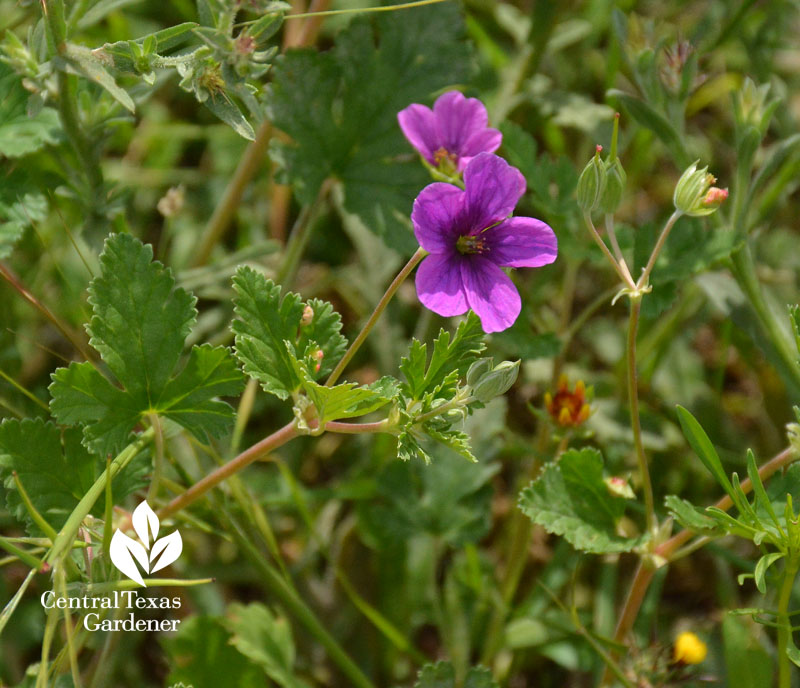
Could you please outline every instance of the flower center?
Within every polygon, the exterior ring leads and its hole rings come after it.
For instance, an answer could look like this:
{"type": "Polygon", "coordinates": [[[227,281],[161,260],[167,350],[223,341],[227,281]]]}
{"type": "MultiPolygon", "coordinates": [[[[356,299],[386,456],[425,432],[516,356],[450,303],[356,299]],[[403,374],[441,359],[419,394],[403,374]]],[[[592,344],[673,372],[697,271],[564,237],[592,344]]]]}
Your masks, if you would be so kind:
{"type": "Polygon", "coordinates": [[[458,156],[454,153],[452,153],[443,147],[441,147],[433,153],[433,155],[435,166],[441,169],[445,174],[452,175],[457,171],[457,164],[458,156]]]}
{"type": "Polygon", "coordinates": [[[485,252],[487,247],[483,236],[479,235],[462,235],[457,238],[456,246],[457,250],[463,255],[477,254],[481,254],[485,252]]]}

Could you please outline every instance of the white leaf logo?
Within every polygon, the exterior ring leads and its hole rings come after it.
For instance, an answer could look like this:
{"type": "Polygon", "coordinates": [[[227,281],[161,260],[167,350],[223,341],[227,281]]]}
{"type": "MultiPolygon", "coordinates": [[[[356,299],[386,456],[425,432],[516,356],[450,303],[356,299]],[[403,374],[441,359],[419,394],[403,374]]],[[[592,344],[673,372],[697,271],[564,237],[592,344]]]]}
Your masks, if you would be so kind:
{"type": "Polygon", "coordinates": [[[148,574],[151,574],[164,568],[175,561],[182,552],[182,538],[177,530],[158,540],[160,523],[157,515],[144,500],[132,514],[133,527],[141,542],[136,541],[117,529],[110,543],[110,557],[113,564],[126,576],[140,585],[146,586],[138,567],[148,574]]]}

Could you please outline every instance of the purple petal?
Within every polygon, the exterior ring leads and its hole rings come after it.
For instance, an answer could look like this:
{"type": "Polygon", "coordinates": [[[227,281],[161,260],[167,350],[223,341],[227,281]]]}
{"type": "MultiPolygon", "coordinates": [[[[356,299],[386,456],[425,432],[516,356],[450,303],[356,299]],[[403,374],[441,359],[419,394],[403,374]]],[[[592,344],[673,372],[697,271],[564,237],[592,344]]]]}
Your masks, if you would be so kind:
{"type": "Polygon", "coordinates": [[[491,128],[487,128],[476,132],[469,137],[460,150],[459,163],[459,171],[462,171],[471,160],[475,156],[482,152],[492,153],[498,149],[502,142],[502,134],[499,130],[491,128]]]}
{"type": "Polygon", "coordinates": [[[510,215],[526,188],[525,180],[520,171],[509,165],[504,159],[489,153],[480,153],[470,161],[464,172],[464,181],[466,189],[466,203],[467,217],[474,234],[492,225],[505,219],[510,215]]]}
{"type": "Polygon", "coordinates": [[[461,155],[463,146],[472,135],[486,128],[488,124],[488,115],[485,107],[481,101],[475,98],[465,98],[463,94],[457,91],[451,91],[440,96],[434,104],[433,111],[439,136],[440,145],[448,151],[457,155],[461,155]]]}
{"type": "Polygon", "coordinates": [[[518,291],[507,275],[496,264],[481,256],[471,256],[469,260],[461,261],[461,275],[469,307],[479,316],[483,330],[488,333],[505,330],[515,322],[521,310],[521,301],[518,291]]]}
{"type": "Polygon", "coordinates": [[[422,248],[432,253],[449,253],[454,251],[458,234],[458,218],[462,215],[465,193],[454,185],[436,182],[429,185],[422,190],[415,200],[411,217],[415,234],[422,248]]]}
{"type": "Polygon", "coordinates": [[[424,105],[412,104],[399,112],[397,116],[400,128],[407,139],[430,164],[435,164],[433,153],[442,145],[437,142],[437,133],[436,122],[433,111],[424,105]]]}
{"type": "Polygon", "coordinates": [[[451,316],[460,315],[468,311],[468,306],[464,291],[459,263],[463,261],[458,256],[452,255],[431,254],[424,259],[417,270],[416,279],[416,285],[418,297],[422,304],[437,314],[444,316],[451,316]]]}
{"type": "Polygon", "coordinates": [[[545,223],[533,218],[525,217],[514,217],[489,230],[482,235],[488,250],[487,257],[498,265],[508,267],[540,267],[554,262],[557,256],[557,239],[552,229],[545,223]]]}

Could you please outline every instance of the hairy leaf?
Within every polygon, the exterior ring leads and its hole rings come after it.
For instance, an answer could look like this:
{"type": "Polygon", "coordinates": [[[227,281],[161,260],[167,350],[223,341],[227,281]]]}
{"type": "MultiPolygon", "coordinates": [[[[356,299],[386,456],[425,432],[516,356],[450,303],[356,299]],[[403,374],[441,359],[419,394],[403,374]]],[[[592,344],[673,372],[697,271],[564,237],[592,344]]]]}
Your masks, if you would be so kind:
{"type": "Polygon", "coordinates": [[[543,526],[548,532],[563,536],[577,549],[592,553],[629,552],[643,540],[617,535],[616,525],[625,508],[625,500],[611,494],[603,479],[603,460],[600,452],[590,447],[580,450],[571,450],[562,455],[558,462],[549,464],[544,468],[540,476],[521,492],[520,507],[536,524],[543,526]]]}
{"type": "Polygon", "coordinates": [[[347,341],[340,333],[341,319],[329,303],[314,299],[304,305],[299,295],[289,291],[282,298],[280,286],[249,267],[241,267],[234,276],[233,285],[236,292],[235,311],[237,317],[232,326],[235,337],[236,354],[247,374],[260,382],[264,390],[284,400],[301,386],[302,381],[296,365],[297,361],[296,350],[303,358],[310,357],[320,364],[319,370],[313,369],[312,379],[317,379],[331,370],[346,349],[347,341]],[[313,312],[310,322],[303,324],[304,313],[309,307],[313,312]],[[321,352],[322,359],[315,358],[316,352],[321,352]]]}
{"type": "MultiPolygon", "coordinates": [[[[75,507],[105,468],[105,462],[88,452],[81,443],[81,431],[71,428],[61,431],[55,424],[38,419],[15,420],[9,419],[0,424],[0,474],[7,490],[6,499],[9,510],[19,521],[28,523],[29,530],[37,532],[18,492],[12,474],[16,472],[19,480],[37,511],[57,530],[61,528],[75,507]]],[[[141,486],[141,469],[135,464],[129,464],[112,486],[116,502],[141,486]]],[[[102,511],[102,504],[96,508],[102,511]]]]}
{"type": "Polygon", "coordinates": [[[60,127],[57,112],[51,108],[44,107],[33,117],[28,116],[27,105],[30,93],[23,88],[21,80],[8,65],[0,62],[0,157],[15,158],[37,151],[46,145],[56,143],[60,135],[60,127]]]}
{"type": "Polygon", "coordinates": [[[400,369],[406,379],[403,390],[408,397],[415,400],[421,400],[425,394],[438,392],[445,386],[451,385],[465,374],[471,363],[477,359],[485,347],[483,340],[484,336],[478,317],[471,311],[459,325],[454,335],[442,329],[434,343],[430,363],[427,359],[427,345],[413,339],[408,356],[401,360],[400,369]]]}
{"type": "Polygon", "coordinates": [[[195,298],[176,286],[171,271],[152,259],[152,248],[125,234],[116,234],[107,240],[101,259],[101,275],[92,281],[89,291],[94,314],[88,327],[91,345],[96,349],[114,377],[113,383],[98,372],[91,363],[76,363],[56,371],[50,389],[52,396],[51,409],[61,424],[84,424],[87,446],[102,455],[118,452],[127,442],[129,434],[145,414],[157,413],[179,423],[202,441],[221,436],[232,423],[234,409],[214,397],[238,394],[244,382],[227,348],[206,346],[193,347],[185,366],[175,374],[186,339],[196,319],[195,298]]]}

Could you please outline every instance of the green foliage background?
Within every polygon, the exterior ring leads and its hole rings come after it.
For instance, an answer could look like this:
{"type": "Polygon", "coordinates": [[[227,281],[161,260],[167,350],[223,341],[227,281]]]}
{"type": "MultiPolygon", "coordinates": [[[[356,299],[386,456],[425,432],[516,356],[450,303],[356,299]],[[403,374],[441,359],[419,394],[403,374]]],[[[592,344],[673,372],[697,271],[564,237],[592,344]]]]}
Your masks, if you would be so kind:
{"type": "MultiPolygon", "coordinates": [[[[301,391],[338,420],[382,408],[399,395],[407,408],[455,397],[457,382],[477,355],[523,360],[515,387],[456,426],[427,425],[432,443],[413,434],[300,438],[178,517],[185,551],[174,567],[176,577],[214,577],[214,585],[183,589],[185,620],[174,638],[139,634],[90,640],[89,650],[104,663],[92,686],[350,686],[320,636],[299,621],[292,597],[278,595],[263,561],[279,571],[376,686],[491,688],[495,680],[481,667],[492,610],[504,605],[501,587],[518,499],[535,466],[570,448],[522,498],[521,507],[550,532],[568,532],[567,542],[534,528],[491,667],[501,686],[596,686],[604,666],[591,641],[610,637],[642,536],[640,507],[602,493],[604,475],[629,477],[635,470],[626,405],[624,352],[625,308],[611,305],[616,280],[586,232],[574,198],[578,175],[598,143],[608,148],[614,111],[622,112],[620,150],[628,185],[617,216],[619,241],[638,276],[671,209],[674,185],[684,167],[700,157],[732,195],[718,217],[679,220],[652,277],[638,346],[643,428],[657,495],[680,495],[669,507],[689,520],[723,493],[682,435],[675,405],[690,408],[714,446],[724,475],[747,472],[747,448],[762,462],[783,449],[800,391],[797,352],[786,305],[797,304],[800,44],[797,3],[788,0],[452,2],[382,13],[333,15],[318,24],[280,18],[282,3],[236,3],[231,35],[226,0],[66,3],[85,10],[69,27],[75,48],[51,60],[38,3],[0,0],[0,37],[7,63],[0,63],[0,409],[0,419],[22,418],[36,444],[15,435],[16,420],[0,427],[0,468],[7,498],[0,520],[4,536],[42,535],[22,506],[11,471],[37,485],[33,503],[58,529],[104,466],[103,456],[119,452],[150,412],[167,419],[168,481],[187,486],[293,418],[285,399],[301,391]],[[544,219],[559,236],[559,260],[545,269],[515,271],[524,309],[515,326],[482,342],[474,318],[448,323],[420,307],[410,281],[404,284],[347,372],[350,385],[334,398],[322,382],[416,245],[408,218],[413,198],[431,180],[397,127],[396,111],[453,88],[481,98],[505,137],[500,153],[524,173],[529,187],[516,212],[544,219]],[[561,371],[594,387],[593,417],[575,433],[554,428],[543,406],[561,371]],[[215,218],[254,137],[263,145],[225,231],[214,235],[215,218]],[[233,427],[244,379],[230,351],[259,382],[246,427],[233,427]],[[66,69],[82,129],[78,142],[63,125],[66,69]],[[13,285],[22,285],[59,318],[31,305],[13,285]],[[305,303],[315,311],[311,329],[297,335],[305,303]],[[233,40],[247,26],[255,38],[255,53],[233,40]],[[189,64],[175,58],[203,45],[205,52],[189,64]],[[101,254],[111,233],[122,234],[115,251],[101,254]],[[254,314],[277,315],[262,328],[254,314]],[[746,77],[770,93],[747,90],[746,77]],[[87,50],[107,46],[102,60],[87,50]]],[[[712,544],[658,572],[630,638],[625,669],[643,676],[686,627],[709,641],[709,660],[685,679],[695,686],[701,673],[731,688],[747,688],[771,681],[775,646],[768,629],[723,610],[771,607],[759,590],[778,566],[756,572],[760,548],[741,540],[712,544]]],[[[0,685],[33,686],[46,622],[38,598],[50,583],[38,575],[1,637],[0,685]]],[[[117,503],[129,510],[144,496],[152,464],[147,456],[135,458],[114,488],[117,503]]],[[[5,605],[22,583],[27,567],[5,560],[0,571],[0,599],[5,605]]],[[[768,498],[800,497],[794,469],[768,498]]],[[[330,9],[355,10],[365,3],[335,0],[330,9]]],[[[54,685],[73,685],[65,672],[54,685]]]]}

